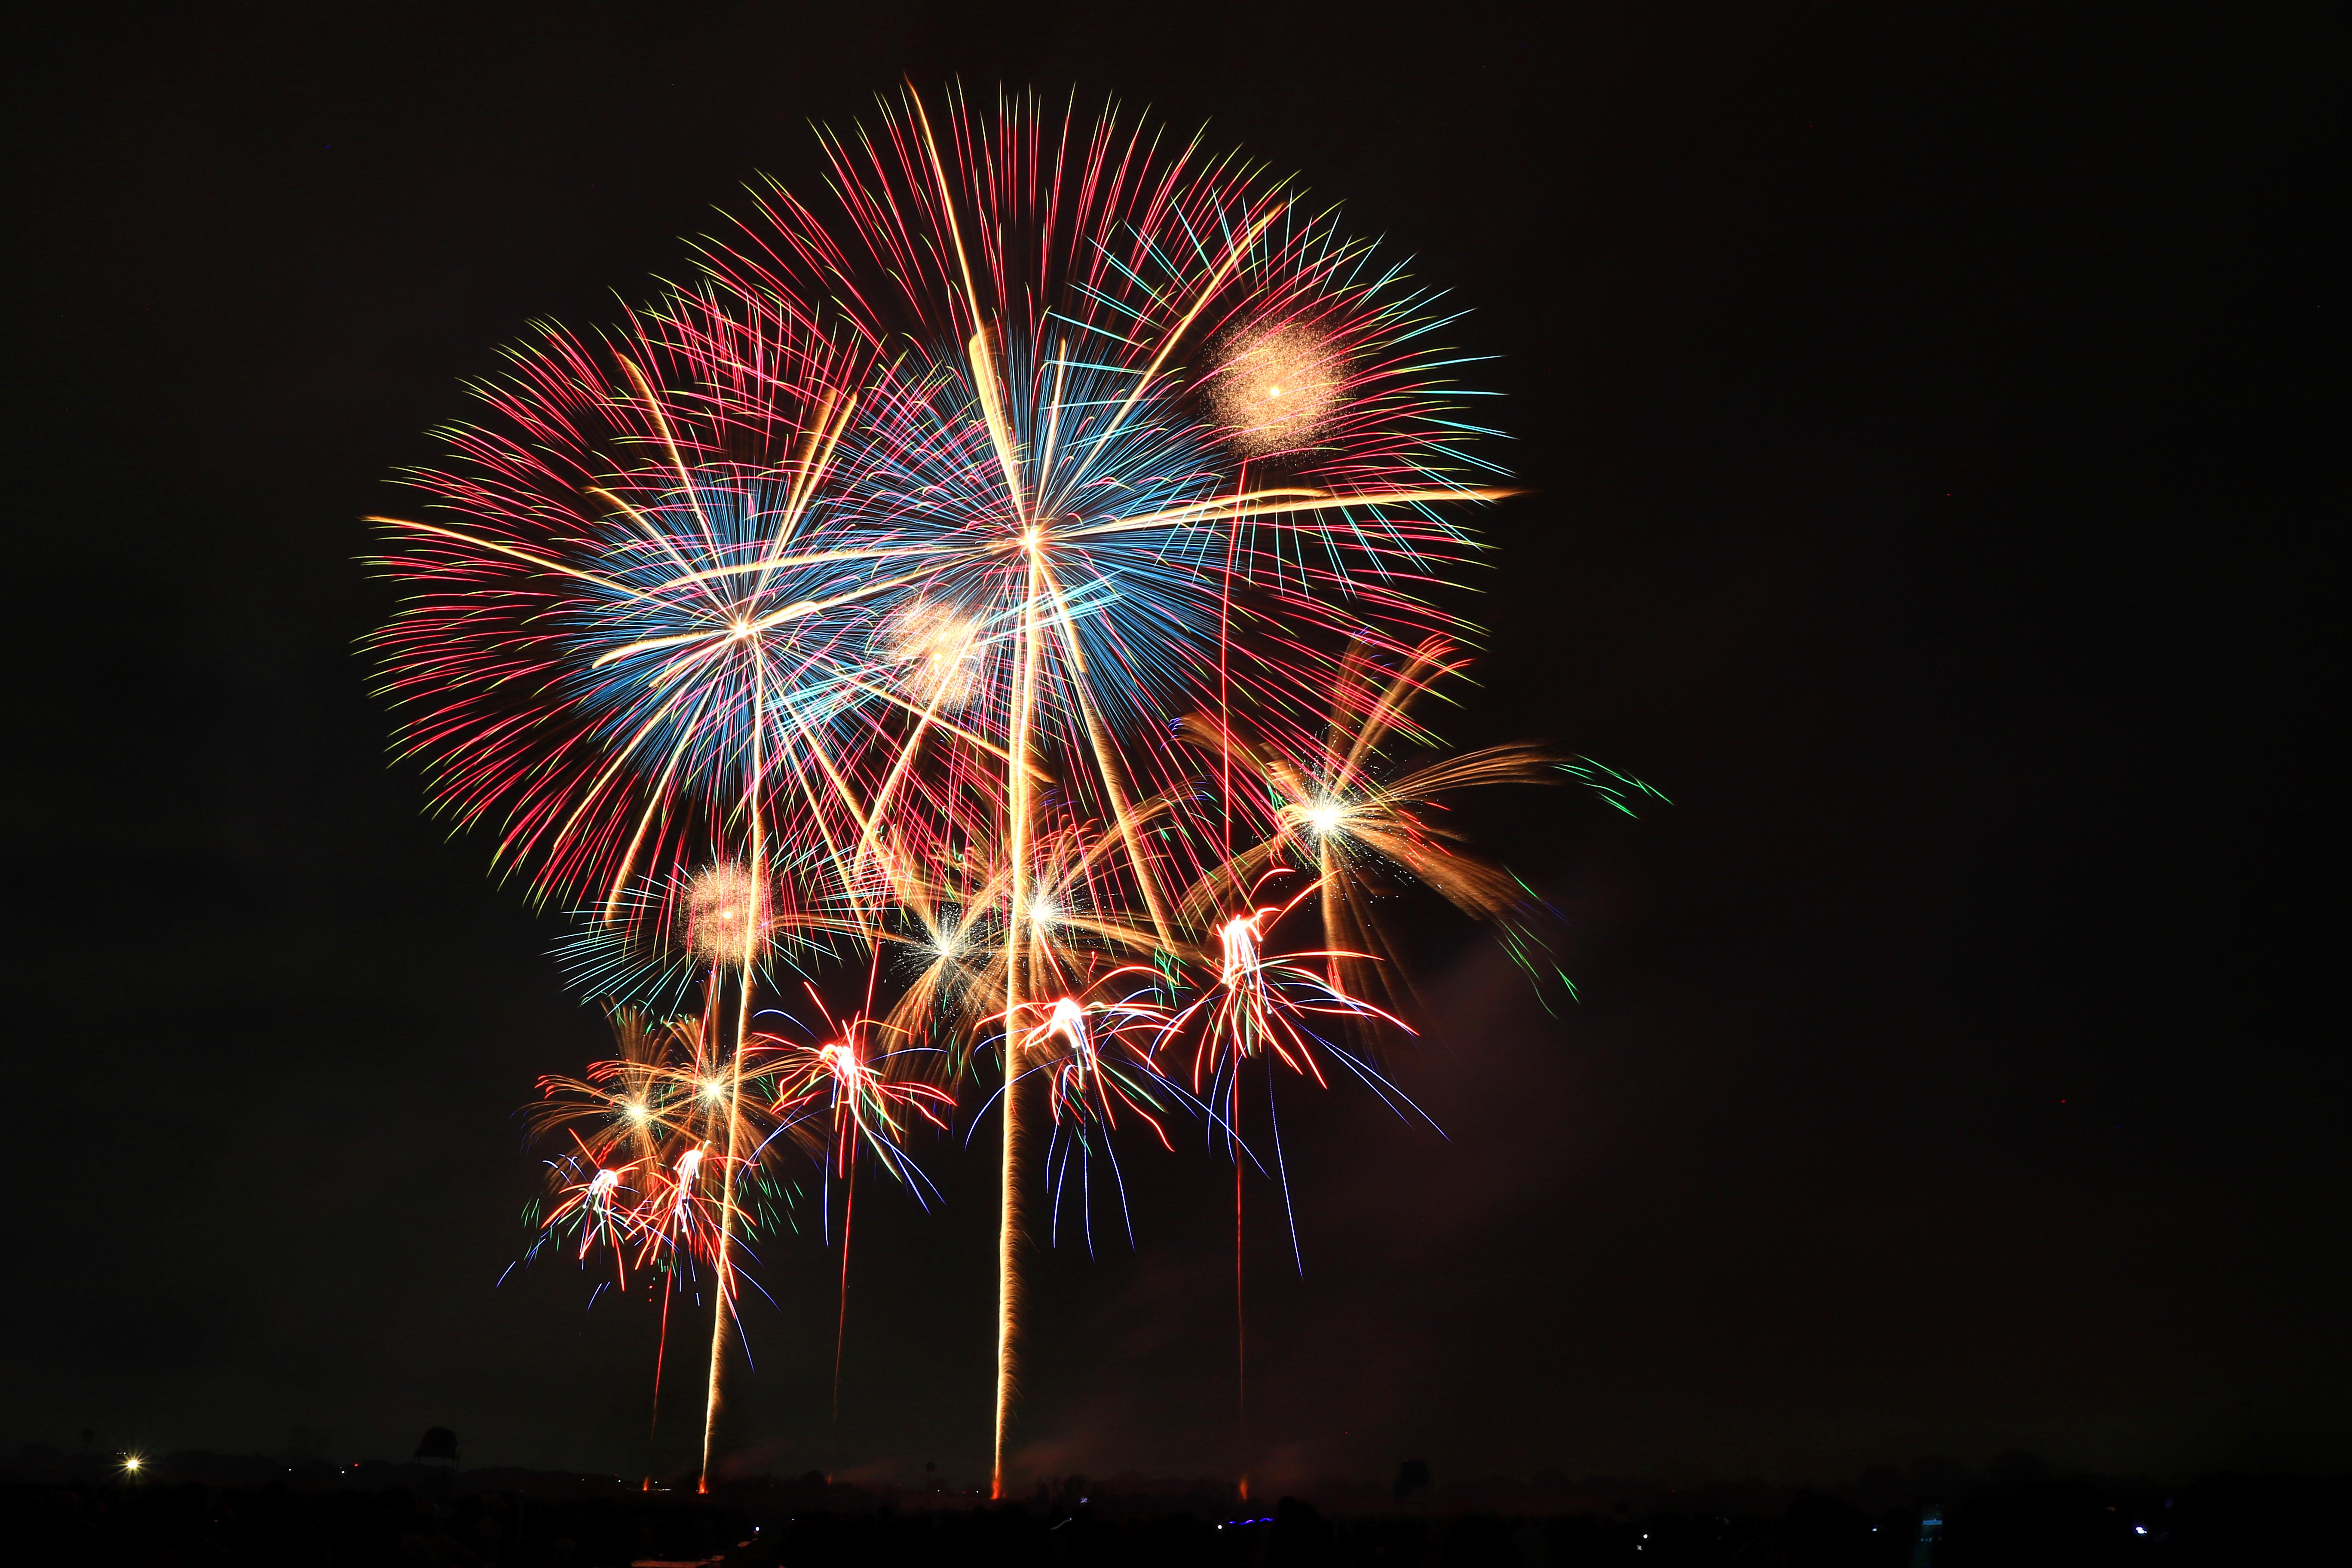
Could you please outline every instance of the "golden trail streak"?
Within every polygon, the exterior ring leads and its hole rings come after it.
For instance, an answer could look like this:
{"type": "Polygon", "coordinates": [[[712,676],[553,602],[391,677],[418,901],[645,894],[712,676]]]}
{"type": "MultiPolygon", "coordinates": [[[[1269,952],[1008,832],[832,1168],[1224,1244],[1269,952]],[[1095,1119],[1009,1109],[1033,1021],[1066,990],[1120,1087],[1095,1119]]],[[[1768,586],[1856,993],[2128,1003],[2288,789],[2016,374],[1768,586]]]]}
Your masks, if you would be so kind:
{"type": "Polygon", "coordinates": [[[675,475],[703,532],[705,540],[715,554],[718,548],[715,531],[703,510],[697,491],[689,477],[668,421],[659,401],[643,373],[634,362],[625,356],[616,356],[625,374],[639,395],[643,398],[669,456],[675,475]]]}
{"type": "Polygon", "coordinates": [[[822,551],[813,553],[781,556],[688,572],[646,591],[645,596],[659,595],[702,582],[737,575],[751,574],[780,568],[842,563],[850,561],[895,559],[908,557],[972,557],[1003,552],[1018,545],[990,544],[897,545],[822,551]]]}
{"type": "MultiPolygon", "coordinates": [[[[1244,510],[1262,515],[1280,515],[1359,507],[1443,501],[1493,501],[1526,492],[1516,489],[1448,488],[1372,492],[1339,497],[1314,489],[1278,488],[1202,500],[1138,517],[1059,531],[1057,540],[1072,540],[1196,522],[1228,521],[1244,510]]],[[[499,551],[636,598],[650,600],[678,588],[710,580],[785,567],[916,557],[969,560],[1023,549],[1024,540],[1017,535],[979,544],[876,546],[787,556],[688,572],[647,590],[633,590],[611,580],[572,569],[542,557],[453,531],[397,519],[368,518],[362,520],[422,529],[499,551]]],[[[803,601],[775,614],[779,619],[845,601],[803,601]]]]}
{"type": "Polygon", "coordinates": [[[1334,497],[1308,491],[1318,499],[1261,503],[1255,495],[1220,498],[1141,517],[1082,527],[1057,536],[1062,539],[1078,539],[1192,522],[1231,521],[1244,510],[1264,516],[1286,515],[1345,509],[1433,501],[1495,500],[1523,493],[1512,489],[1429,489],[1334,497]]]}
{"type": "Polygon", "coordinates": [[[1037,605],[1042,564],[1033,543],[1023,608],[1008,774],[1008,922],[1006,935],[1003,1124],[1000,1205],[998,1359],[991,1497],[1004,1496],[1003,1447],[1014,1379],[1017,1241],[1019,1044],[1015,1028],[1024,989],[1032,809],[1026,764],[1037,673],[1037,605]]]}
{"type": "MultiPolygon", "coordinates": [[[[746,918],[739,979],[739,1007],[735,1046],[731,1060],[726,1162],[722,1171],[722,1204],[715,1267],[717,1303],[713,1318],[701,1471],[697,1490],[708,1493],[715,1426],[719,1406],[726,1328],[732,1311],[731,1230],[734,1215],[734,1186],[740,1134],[743,1058],[751,1011],[753,960],[761,933],[758,918],[746,918]]],[[[759,911],[764,889],[764,841],[759,802],[761,781],[764,682],[755,675],[751,769],[744,795],[751,837],[752,913],[759,911]]]]}
{"type": "Polygon", "coordinates": [[[1037,679],[1040,562],[1036,534],[1025,509],[1017,462],[985,335],[986,331],[948,175],[921,96],[910,92],[961,271],[974,334],[968,342],[991,433],[1021,526],[1018,537],[998,549],[1024,548],[1028,557],[1008,767],[1009,852],[1008,926],[1006,936],[1005,1079],[1000,1234],[998,1360],[992,1497],[1004,1496],[1003,1446],[1013,1382],[1017,1210],[1019,1048],[1013,1029],[1024,984],[1028,865],[1033,825],[1028,754],[1037,679]]]}
{"type": "Polygon", "coordinates": [[[780,625],[923,581],[931,572],[927,570],[863,585],[850,592],[820,600],[801,600],[744,625],[646,639],[605,652],[591,663],[591,669],[643,652],[698,642],[719,642],[752,637],[780,625]]]}
{"type": "Polygon", "coordinates": [[[1049,487],[1052,469],[1059,455],[1059,437],[1063,397],[1068,366],[1066,340],[1056,341],[1054,384],[1046,409],[1046,426],[1042,448],[1035,457],[1035,488],[1042,498],[1049,487]]]}
{"type": "MultiPolygon", "coordinates": [[[[968,729],[936,716],[934,711],[919,707],[897,692],[844,675],[844,683],[860,691],[898,706],[926,720],[940,729],[1003,760],[1009,761],[1011,755],[1007,749],[968,729]]],[[[1025,766],[1031,777],[1041,783],[1052,783],[1053,775],[1042,766],[1031,763],[1025,766]]]]}
{"type": "Polygon", "coordinates": [[[670,710],[689,693],[692,689],[681,687],[673,692],[616,753],[594,784],[583,796],[553,841],[559,843],[565,840],[610,783],[653,730],[667,717],[670,710]]]}
{"type": "Polygon", "coordinates": [[[617,869],[603,909],[602,920],[611,923],[651,823],[667,796],[668,786],[694,736],[701,717],[699,711],[687,723],[660,777],[654,785],[628,847],[617,869]]]}
{"type": "Polygon", "coordinates": [[[571,567],[543,555],[453,529],[417,521],[372,515],[363,517],[359,521],[407,529],[455,540],[524,562],[546,571],[568,576],[631,598],[653,602],[653,595],[633,589],[608,577],[571,567]]]}
{"type": "Polygon", "coordinates": [[[1087,689],[1085,659],[1066,596],[1049,564],[1041,559],[1037,567],[1056,606],[1055,625],[1074,668],[1076,677],[1069,684],[1079,706],[1106,792],[1161,949],[1172,948],[1173,943],[1157,881],[1142,845],[1133,814],[1118,778],[1118,770],[1105,730],[1087,689]]]}
{"type": "MultiPolygon", "coordinates": [[[[1024,603],[1007,774],[1009,865],[1003,1158],[1000,1220],[998,1361],[991,1497],[1004,1496],[1003,1446],[1013,1374],[1019,1052],[1013,1028],[1022,989],[1022,955],[1030,826],[1028,748],[1035,670],[1036,547],[1024,516],[1021,542],[1027,549],[1031,566],[1024,603]]],[[[920,95],[911,94],[963,279],[974,335],[976,366],[985,356],[985,329],[947,174],[920,95]]],[[[999,433],[1003,415],[992,372],[982,382],[983,413],[993,409],[991,430],[1018,511],[1022,499],[1007,432],[999,433]]]]}
{"type": "Polygon", "coordinates": [[[1015,518],[1025,524],[1028,517],[1013,438],[986,330],[973,331],[967,342],[967,349],[988,432],[999,460],[1015,518]]]}
{"type": "Polygon", "coordinates": [[[763,563],[753,594],[764,593],[770,570],[782,563],[781,556],[830,467],[834,452],[858,400],[854,393],[845,398],[829,392],[801,457],[800,468],[787,500],[784,516],[763,563]]]}
{"type": "Polygon", "coordinates": [[[826,391],[794,465],[794,478],[786,498],[784,515],[771,547],[771,555],[782,550],[789,542],[801,515],[829,467],[832,453],[856,406],[857,396],[853,393],[845,397],[838,391],[826,391]]]}
{"type": "Polygon", "coordinates": [[[1466,658],[1448,664],[1423,655],[1406,664],[1360,721],[1356,736],[1345,758],[1338,786],[1341,791],[1352,790],[1368,755],[1384,734],[1402,721],[1407,704],[1434,680],[1466,667],[1466,658]]]}
{"type": "Polygon", "coordinates": [[[668,532],[659,528],[637,509],[615,492],[603,486],[583,485],[582,493],[602,498],[625,514],[651,542],[656,545],[673,562],[679,572],[690,574],[691,569],[668,532]]]}
{"type": "Polygon", "coordinates": [[[1065,911],[1054,922],[1055,929],[1079,931],[1101,938],[1115,946],[1132,951],[1150,951],[1154,944],[1152,935],[1132,927],[1112,923],[1065,911]]]}
{"type": "Polygon", "coordinates": [[[909,96],[915,109],[938,186],[942,208],[964,283],[967,303],[975,331],[982,327],[976,289],[961,234],[956,206],[944,163],[940,156],[927,110],[920,95],[910,91],[909,96]]]}
{"type": "Polygon", "coordinates": [[[1229,245],[1226,255],[1202,285],[1194,301],[1181,319],[1162,337],[1160,347],[1094,444],[1093,451],[1098,453],[1124,426],[1126,419],[1154,380],[1181,339],[1242,259],[1248,247],[1287,209],[1276,205],[1229,245]]]}
{"type": "MultiPolygon", "coordinates": [[[[871,816],[877,821],[882,820],[899,784],[908,773],[927,733],[935,721],[938,710],[947,699],[950,688],[943,682],[935,693],[928,708],[922,711],[919,724],[904,743],[891,771],[872,802],[871,816]]],[[[978,633],[976,625],[969,626],[955,656],[959,666],[967,656],[978,633]]],[[[879,858],[882,853],[878,846],[874,846],[874,852],[879,858]]]]}

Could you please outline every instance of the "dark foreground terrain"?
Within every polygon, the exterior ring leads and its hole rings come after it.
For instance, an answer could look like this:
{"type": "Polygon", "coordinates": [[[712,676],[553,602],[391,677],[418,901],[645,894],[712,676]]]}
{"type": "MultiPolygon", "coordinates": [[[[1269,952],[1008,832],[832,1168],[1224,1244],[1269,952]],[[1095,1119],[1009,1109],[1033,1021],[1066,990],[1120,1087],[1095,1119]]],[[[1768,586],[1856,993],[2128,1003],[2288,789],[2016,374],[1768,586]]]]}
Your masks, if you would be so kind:
{"type": "Polygon", "coordinates": [[[147,1465],[144,1475],[52,1473],[0,1482],[0,1557],[16,1563],[188,1568],[215,1564],[425,1564],[621,1568],[629,1564],[917,1564],[982,1568],[993,1564],[1381,1564],[1383,1568],[1622,1563],[1911,1565],[2294,1563],[2331,1560],[2343,1547],[2347,1482],[2224,1477],[2181,1487],[2037,1477],[1979,1488],[1955,1501],[1870,1509],[1846,1497],[1801,1493],[1784,1500],[1731,1489],[1608,1504],[1589,1486],[1570,1510],[1484,1511],[1425,1496],[1381,1511],[1345,1511],[1289,1498],[1251,1508],[1210,1483],[1122,1498],[1074,1478],[1003,1506],[942,1493],[872,1491],[828,1485],[823,1477],[740,1483],[708,1500],[633,1489],[612,1478],[400,1466],[285,1468],[278,1479],[257,1482],[248,1467],[185,1455],[147,1465]]]}

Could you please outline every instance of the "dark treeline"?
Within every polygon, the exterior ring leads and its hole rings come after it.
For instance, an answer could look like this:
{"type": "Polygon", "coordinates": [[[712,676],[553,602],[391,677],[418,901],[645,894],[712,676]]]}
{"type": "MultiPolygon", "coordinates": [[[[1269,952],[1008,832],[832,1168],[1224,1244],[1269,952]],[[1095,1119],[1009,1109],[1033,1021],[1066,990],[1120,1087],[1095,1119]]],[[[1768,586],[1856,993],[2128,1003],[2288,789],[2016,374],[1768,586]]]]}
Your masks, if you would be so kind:
{"type": "Polygon", "coordinates": [[[709,1500],[645,1489],[608,1476],[381,1465],[332,1467],[190,1454],[147,1464],[141,1479],[51,1452],[23,1455],[0,1487],[0,1535],[16,1562],[176,1568],[215,1564],[429,1564],[611,1568],[652,1564],[915,1564],[980,1568],[992,1564],[1379,1564],[1383,1568],[1618,1563],[1893,1565],[2187,1563],[2310,1560],[2337,1531],[2352,1485],[2344,1479],[2222,1476],[2179,1486],[2087,1477],[2060,1478],[2017,1461],[1979,1478],[1942,1467],[1954,1496],[1885,1504],[1885,1473],[1835,1491],[1776,1492],[1760,1485],[1694,1490],[1621,1485],[1618,1501],[1596,1505],[1601,1481],[1554,1489],[1558,1504],[1503,1509],[1470,1505],[1471,1488],[1391,1500],[1381,1488],[1363,1490],[1387,1506],[1359,1511],[1290,1497],[1252,1506],[1215,1482],[1091,1486],[1080,1476],[1044,1484],[1020,1502],[986,1506],[969,1495],[832,1485],[822,1475],[736,1482],[709,1500]]]}

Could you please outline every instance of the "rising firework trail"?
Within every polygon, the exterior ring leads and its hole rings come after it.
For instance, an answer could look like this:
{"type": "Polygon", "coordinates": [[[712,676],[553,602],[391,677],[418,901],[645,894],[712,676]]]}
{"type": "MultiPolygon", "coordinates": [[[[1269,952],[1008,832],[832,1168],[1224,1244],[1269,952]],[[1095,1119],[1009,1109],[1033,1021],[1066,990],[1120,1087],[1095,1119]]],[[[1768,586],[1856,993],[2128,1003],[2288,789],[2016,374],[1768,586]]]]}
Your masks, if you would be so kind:
{"type": "Polygon", "coordinates": [[[562,1136],[561,1152],[548,1162],[553,1201],[540,1216],[541,1237],[533,1253],[559,1239],[584,1263],[592,1252],[604,1251],[622,1290],[633,1266],[664,1286],[653,1403],[657,1423],[671,1294],[690,1276],[708,1270],[722,1298],[714,1308],[723,1324],[734,1256],[748,1232],[773,1228],[789,1196],[756,1162],[726,1152],[771,1148],[800,1131],[791,1107],[757,1091],[761,1068],[740,1050],[730,1052],[712,1027],[717,1001],[705,1016],[656,1022],[623,1008],[611,1017],[620,1057],[591,1065],[585,1079],[546,1077],[525,1121],[535,1134],[562,1136]],[[748,1101],[741,1089],[747,1070],[755,1088],[748,1101]]]}
{"type": "Polygon", "coordinates": [[[938,1086],[905,1075],[906,1058],[936,1053],[922,1046],[890,1049],[886,1028],[863,1014],[835,1022],[814,985],[808,985],[808,998],[826,1027],[823,1043],[797,1046],[770,1034],[754,1037],[761,1051],[761,1070],[774,1079],[775,1112],[793,1124],[822,1123],[824,1137],[822,1204],[829,1227],[833,1186],[842,1188],[839,1290],[833,1391],[834,1416],[838,1419],[842,1361],[845,1341],[856,1172],[861,1153],[870,1155],[891,1175],[920,1194],[929,1184],[903,1150],[904,1135],[918,1120],[945,1132],[954,1096],[938,1086]]]}

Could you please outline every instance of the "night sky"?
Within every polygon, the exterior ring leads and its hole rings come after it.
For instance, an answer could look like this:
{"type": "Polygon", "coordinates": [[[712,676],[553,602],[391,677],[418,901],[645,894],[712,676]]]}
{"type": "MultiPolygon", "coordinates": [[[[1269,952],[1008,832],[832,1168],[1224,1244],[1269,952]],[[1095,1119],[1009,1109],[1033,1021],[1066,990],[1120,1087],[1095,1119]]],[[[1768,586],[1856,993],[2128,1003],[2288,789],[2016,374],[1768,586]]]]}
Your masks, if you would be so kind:
{"type": "MultiPolygon", "coordinates": [[[[1108,1227],[1035,1265],[1017,1469],[1386,1477],[1409,1454],[1447,1479],[1556,1471],[1841,1480],[1868,1464],[2031,1449],[2058,1465],[2167,1471],[2348,1463],[2342,1027],[2320,994],[2343,961],[2318,814],[2339,688],[2323,685],[2320,446],[2341,446],[2336,282],[2321,283],[2322,42],[2240,7],[2221,32],[2191,7],[1685,6],[1309,6],[1255,4],[302,5],[42,14],[13,35],[8,517],[14,970],[1,1442],[278,1452],[304,1426],[337,1458],[404,1456],[428,1423],[457,1428],[468,1461],[643,1470],[652,1320],[558,1261],[512,1276],[536,1170],[513,1116],[541,1072],[578,1070],[604,1040],[544,953],[557,929],[487,876],[489,844],[433,825],[354,645],[389,609],[360,522],[530,318],[590,326],[650,292],[755,172],[815,184],[814,121],[845,125],[902,79],[1118,98],[1300,176],[1454,294],[1528,494],[1488,518],[1497,560],[1463,606],[1492,629],[1482,684],[1443,725],[1463,745],[1538,735],[1654,781],[1675,801],[1630,822],[1567,789],[1480,802],[1475,826],[1554,901],[1582,1001],[1549,1017],[1490,944],[1439,919],[1415,933],[1438,1026],[1395,1067],[1449,1137],[1395,1120],[1360,1089],[1285,1100],[1305,1276],[1293,1269],[1272,1187],[1253,1187],[1250,1429],[1234,1421],[1229,1167],[1198,1144],[1130,1163],[1139,1248],[1108,1227]]],[[[877,1186],[863,1205],[841,1420],[827,1419],[835,1256],[807,1237],[773,1247],[725,1444],[782,1471],[983,1473],[992,1372],[992,1133],[916,1147],[947,1197],[935,1215],[877,1186]]]]}

